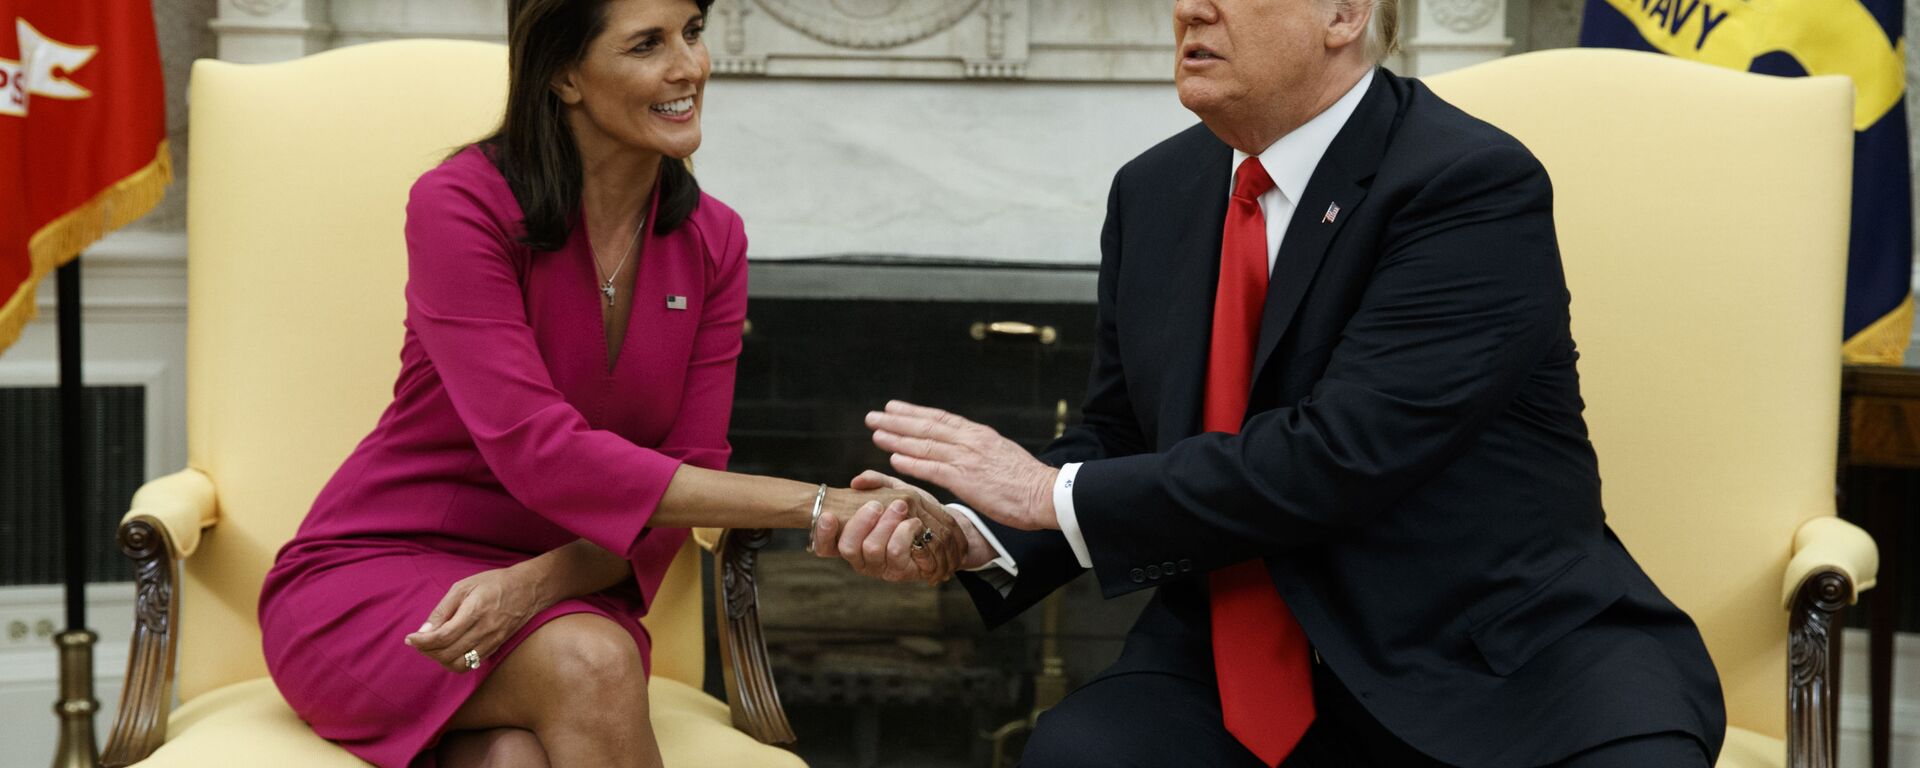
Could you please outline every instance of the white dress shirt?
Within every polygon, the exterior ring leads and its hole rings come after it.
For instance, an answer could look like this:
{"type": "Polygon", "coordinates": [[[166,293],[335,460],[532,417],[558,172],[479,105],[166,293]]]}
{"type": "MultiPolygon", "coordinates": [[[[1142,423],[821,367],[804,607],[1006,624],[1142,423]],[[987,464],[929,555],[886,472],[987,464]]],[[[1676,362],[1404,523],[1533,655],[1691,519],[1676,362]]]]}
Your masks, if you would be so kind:
{"type": "MultiPolygon", "coordinates": [[[[1268,264],[1270,275],[1292,214],[1320,160],[1357,107],[1375,76],[1371,68],[1350,90],[1321,113],[1279,139],[1255,156],[1236,149],[1233,153],[1233,172],[1229,176],[1224,193],[1231,196],[1234,178],[1244,161],[1256,156],[1276,186],[1257,198],[1265,221],[1268,264]]],[[[1080,463],[1068,463],[1061,468],[1053,492],[1054,507],[1062,532],[1082,569],[1093,565],[1074,507],[1073,488],[1080,463]]],[[[1018,574],[1017,565],[973,511],[960,505],[949,505],[969,518],[1000,557],[976,571],[1005,594],[1018,574]]]]}

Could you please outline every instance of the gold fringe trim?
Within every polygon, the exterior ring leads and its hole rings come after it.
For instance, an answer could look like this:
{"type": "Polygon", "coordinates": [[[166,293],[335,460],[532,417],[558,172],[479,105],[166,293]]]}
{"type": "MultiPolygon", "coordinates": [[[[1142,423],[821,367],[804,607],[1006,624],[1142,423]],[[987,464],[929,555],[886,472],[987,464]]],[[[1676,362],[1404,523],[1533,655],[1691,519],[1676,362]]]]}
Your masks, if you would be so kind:
{"type": "Polygon", "coordinates": [[[35,294],[37,285],[49,272],[70,261],[86,248],[110,232],[131,223],[150,212],[164,197],[166,189],[172,180],[171,157],[168,140],[158,142],[154,161],[112,184],[86,202],[44,226],[30,237],[28,247],[31,264],[28,278],[0,310],[0,351],[15,342],[36,313],[35,294]]]}
{"type": "Polygon", "coordinates": [[[172,178],[170,154],[167,140],[158,143],[156,158],[146,166],[109,186],[90,200],[44,226],[30,237],[30,250],[37,269],[43,262],[54,267],[65,263],[111,231],[131,223],[152,210],[161,201],[172,178]]]}
{"type": "Polygon", "coordinates": [[[1903,364],[1905,352],[1910,343],[1915,314],[1914,300],[1910,297],[1896,308],[1846,341],[1843,346],[1843,359],[1846,364],[1898,366],[1903,364]]]}
{"type": "Polygon", "coordinates": [[[30,277],[0,309],[0,354],[4,354],[4,350],[17,340],[36,313],[36,301],[35,280],[30,277]]]}

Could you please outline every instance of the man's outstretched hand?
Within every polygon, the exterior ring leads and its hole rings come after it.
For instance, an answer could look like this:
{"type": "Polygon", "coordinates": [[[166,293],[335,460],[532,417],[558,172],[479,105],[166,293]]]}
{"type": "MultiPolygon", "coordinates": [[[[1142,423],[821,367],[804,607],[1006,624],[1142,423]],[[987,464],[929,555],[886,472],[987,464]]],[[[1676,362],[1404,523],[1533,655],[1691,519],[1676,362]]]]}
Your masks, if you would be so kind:
{"type": "Polygon", "coordinates": [[[1059,529],[1052,494],[1058,470],[1037,460],[1020,446],[987,427],[946,411],[892,400],[883,411],[870,412],[865,419],[876,446],[892,453],[891,464],[896,471],[949,489],[975,511],[1009,527],[1024,530],[1059,529]]]}

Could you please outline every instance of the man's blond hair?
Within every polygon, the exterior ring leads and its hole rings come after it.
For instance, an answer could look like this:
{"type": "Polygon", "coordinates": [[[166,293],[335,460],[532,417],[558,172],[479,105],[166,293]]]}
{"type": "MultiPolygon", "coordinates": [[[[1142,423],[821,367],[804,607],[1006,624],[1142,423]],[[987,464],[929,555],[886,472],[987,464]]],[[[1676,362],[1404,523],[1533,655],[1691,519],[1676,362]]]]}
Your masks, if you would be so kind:
{"type": "Polygon", "coordinates": [[[1398,22],[1399,0],[1335,0],[1342,3],[1366,3],[1370,5],[1371,13],[1365,43],[1365,52],[1371,63],[1378,64],[1398,50],[1398,22]]]}

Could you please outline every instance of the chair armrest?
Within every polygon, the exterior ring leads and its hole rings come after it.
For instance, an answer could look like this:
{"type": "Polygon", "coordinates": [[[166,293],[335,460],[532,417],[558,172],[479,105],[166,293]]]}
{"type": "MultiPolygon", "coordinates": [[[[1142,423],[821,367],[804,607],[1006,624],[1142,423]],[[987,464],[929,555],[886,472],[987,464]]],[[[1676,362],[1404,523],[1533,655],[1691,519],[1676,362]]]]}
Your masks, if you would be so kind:
{"type": "Polygon", "coordinates": [[[1858,527],[1830,515],[1807,521],[1795,534],[1792,556],[1783,579],[1789,622],[1789,686],[1787,752],[1789,768],[1831,768],[1837,764],[1839,677],[1842,635],[1835,622],[1847,606],[1857,600],[1858,593],[1872,586],[1877,575],[1878,555],[1873,539],[1858,527]]]}
{"type": "Polygon", "coordinates": [[[1856,525],[1833,516],[1821,516],[1808,521],[1799,528],[1794,537],[1792,556],[1783,578],[1783,606],[1791,610],[1795,600],[1809,580],[1823,572],[1836,571],[1844,575],[1850,588],[1844,599],[1847,604],[1857,602],[1859,592],[1867,591],[1876,584],[1879,559],[1877,547],[1870,535],[1856,525]]]}
{"type": "Polygon", "coordinates": [[[771,540],[771,531],[764,529],[696,529],[695,535],[710,531],[719,533],[714,548],[715,612],[723,676],[733,726],[765,744],[790,745],[797,741],[778,697],[757,605],[755,570],[758,551],[771,540]]]}
{"type": "Polygon", "coordinates": [[[204,473],[190,469],[149,481],[136,492],[119,528],[118,539],[123,553],[134,561],[136,585],[135,624],[130,644],[127,674],[117,715],[100,763],[109,768],[131,765],[144,759],[165,742],[176,668],[178,632],[174,620],[179,614],[178,563],[197,549],[202,531],[217,521],[214,485],[204,473]]]}

